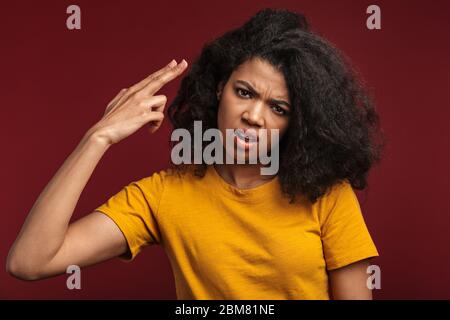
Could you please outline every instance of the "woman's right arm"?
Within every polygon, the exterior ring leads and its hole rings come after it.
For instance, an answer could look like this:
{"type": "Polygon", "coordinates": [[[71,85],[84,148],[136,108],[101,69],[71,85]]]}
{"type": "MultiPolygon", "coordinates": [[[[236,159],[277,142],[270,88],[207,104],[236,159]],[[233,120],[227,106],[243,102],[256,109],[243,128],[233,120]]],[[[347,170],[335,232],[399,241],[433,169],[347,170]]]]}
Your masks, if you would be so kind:
{"type": "Polygon", "coordinates": [[[150,132],[155,132],[160,126],[164,117],[163,111],[168,98],[162,95],[154,95],[161,87],[181,74],[187,66],[186,62],[168,65],[126,90],[122,90],[108,105],[103,118],[86,133],[81,141],[59,169],[35,202],[21,230],[8,255],[6,267],[8,272],[18,278],[25,280],[36,280],[64,273],[69,265],[87,266],[119,256],[128,250],[126,239],[115,223],[107,216],[99,212],[93,212],[73,223],[69,223],[80,196],[96,166],[109,147],[130,135],[147,123],[151,123],[150,132]]]}

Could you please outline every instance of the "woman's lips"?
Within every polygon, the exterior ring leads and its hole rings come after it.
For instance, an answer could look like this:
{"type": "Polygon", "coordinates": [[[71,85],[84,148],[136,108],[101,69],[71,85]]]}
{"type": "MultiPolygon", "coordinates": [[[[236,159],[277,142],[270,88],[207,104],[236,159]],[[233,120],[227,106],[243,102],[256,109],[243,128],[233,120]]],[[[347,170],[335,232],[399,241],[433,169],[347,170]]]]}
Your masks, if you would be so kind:
{"type": "Polygon", "coordinates": [[[238,129],[234,131],[235,141],[237,145],[237,146],[243,149],[247,150],[254,146],[256,146],[258,142],[257,136],[244,133],[242,129],[238,129]]]}
{"type": "Polygon", "coordinates": [[[258,136],[257,132],[253,129],[246,129],[248,130],[242,129],[236,129],[234,132],[237,137],[249,142],[258,142],[258,136]]]}

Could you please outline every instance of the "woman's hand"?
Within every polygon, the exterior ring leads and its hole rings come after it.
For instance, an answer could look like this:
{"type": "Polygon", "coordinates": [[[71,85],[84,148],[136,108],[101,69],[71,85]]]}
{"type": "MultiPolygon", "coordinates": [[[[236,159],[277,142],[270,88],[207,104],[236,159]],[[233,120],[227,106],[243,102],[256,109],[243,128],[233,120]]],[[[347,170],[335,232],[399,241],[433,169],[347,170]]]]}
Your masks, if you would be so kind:
{"type": "Polygon", "coordinates": [[[88,131],[108,145],[114,144],[131,135],[144,125],[150,123],[150,132],[153,133],[160,127],[164,118],[164,110],[167,100],[166,95],[154,95],[162,87],[182,73],[187,68],[187,62],[183,59],[178,65],[174,59],[173,61],[163,68],[150,75],[138,83],[127,89],[122,89],[107,106],[103,118],[88,131]]]}

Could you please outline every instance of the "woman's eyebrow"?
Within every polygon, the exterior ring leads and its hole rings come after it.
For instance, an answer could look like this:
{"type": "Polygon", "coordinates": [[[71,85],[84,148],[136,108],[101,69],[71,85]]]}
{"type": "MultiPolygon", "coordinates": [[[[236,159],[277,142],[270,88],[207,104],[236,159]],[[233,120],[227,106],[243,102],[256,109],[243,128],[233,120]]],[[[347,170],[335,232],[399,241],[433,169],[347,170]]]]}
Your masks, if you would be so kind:
{"type": "MultiPolygon", "coordinates": [[[[239,83],[244,85],[250,90],[248,91],[252,91],[252,93],[259,96],[259,94],[247,81],[241,80],[236,80],[236,83],[239,83]]],[[[283,100],[271,99],[271,102],[275,102],[274,103],[286,105],[287,107],[291,107],[289,103],[283,100]]]]}

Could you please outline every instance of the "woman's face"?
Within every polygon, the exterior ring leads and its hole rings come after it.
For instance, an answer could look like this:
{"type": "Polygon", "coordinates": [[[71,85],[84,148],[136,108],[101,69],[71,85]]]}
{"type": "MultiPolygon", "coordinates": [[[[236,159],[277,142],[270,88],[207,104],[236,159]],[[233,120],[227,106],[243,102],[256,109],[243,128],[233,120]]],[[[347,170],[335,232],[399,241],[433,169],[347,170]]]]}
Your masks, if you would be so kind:
{"type": "MultiPolygon", "coordinates": [[[[260,129],[267,129],[267,150],[270,150],[271,144],[271,139],[270,129],[279,129],[279,141],[281,139],[288,128],[291,110],[288,91],[283,74],[275,68],[268,62],[260,58],[253,58],[240,65],[230,76],[225,86],[219,85],[218,92],[218,96],[220,100],[218,112],[218,127],[226,142],[226,129],[243,129],[244,131],[248,129],[254,129],[254,132],[258,133],[260,129]]],[[[235,148],[235,150],[240,147],[246,151],[246,160],[248,157],[248,150],[257,144],[246,143],[245,140],[239,139],[239,135],[233,136],[235,148]]],[[[234,158],[236,158],[236,152],[234,152],[234,158]]]]}

